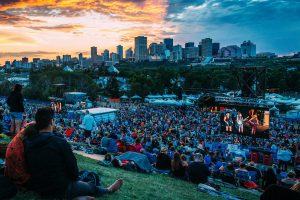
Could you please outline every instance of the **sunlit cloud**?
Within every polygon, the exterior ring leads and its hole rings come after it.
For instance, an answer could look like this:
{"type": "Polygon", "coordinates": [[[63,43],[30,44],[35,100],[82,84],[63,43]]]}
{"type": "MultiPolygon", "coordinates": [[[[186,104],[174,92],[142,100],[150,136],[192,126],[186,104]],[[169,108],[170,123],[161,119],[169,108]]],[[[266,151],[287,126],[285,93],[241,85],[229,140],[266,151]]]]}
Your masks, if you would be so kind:
{"type": "Polygon", "coordinates": [[[35,41],[34,39],[27,36],[16,33],[4,31],[0,31],[0,44],[2,45],[7,44],[11,45],[18,44],[25,44],[23,43],[30,44],[35,43],[35,41]]]}
{"type": "MultiPolygon", "coordinates": [[[[60,24],[62,25],[50,26],[35,26],[27,27],[34,30],[44,30],[55,31],[66,32],[70,32],[74,31],[78,29],[84,28],[84,26],[79,24],[60,24]]],[[[80,34],[80,32],[76,32],[74,33],[80,34]]]]}

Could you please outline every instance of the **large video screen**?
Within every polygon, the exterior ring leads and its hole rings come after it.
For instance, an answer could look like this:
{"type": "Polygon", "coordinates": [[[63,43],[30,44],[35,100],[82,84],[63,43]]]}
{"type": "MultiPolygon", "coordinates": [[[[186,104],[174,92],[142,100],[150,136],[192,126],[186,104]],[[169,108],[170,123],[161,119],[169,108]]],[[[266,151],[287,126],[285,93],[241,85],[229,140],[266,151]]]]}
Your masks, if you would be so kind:
{"type": "Polygon", "coordinates": [[[269,136],[269,111],[265,109],[246,107],[236,107],[232,109],[221,109],[220,114],[221,128],[223,132],[246,135],[256,137],[264,138],[268,138],[269,136]]]}

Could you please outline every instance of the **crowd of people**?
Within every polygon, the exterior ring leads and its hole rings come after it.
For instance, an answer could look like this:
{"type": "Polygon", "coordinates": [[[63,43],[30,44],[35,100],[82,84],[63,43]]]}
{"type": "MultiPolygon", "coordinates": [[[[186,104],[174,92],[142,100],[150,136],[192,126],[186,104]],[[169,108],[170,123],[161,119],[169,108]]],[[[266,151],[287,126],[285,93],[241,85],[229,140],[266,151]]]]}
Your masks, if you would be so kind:
{"type": "MultiPolygon", "coordinates": [[[[264,189],[273,184],[277,184],[294,189],[299,191],[300,140],[298,126],[278,117],[270,119],[269,139],[254,138],[222,132],[219,113],[200,110],[194,106],[162,106],[143,103],[122,103],[114,120],[98,123],[87,110],[83,117],[77,116],[69,116],[64,109],[59,113],[50,113],[51,117],[45,118],[39,116],[39,112],[51,112],[46,109],[38,109],[41,105],[28,103],[16,110],[12,110],[9,101],[3,99],[0,103],[2,108],[1,115],[2,128],[6,131],[11,124],[9,131],[13,134],[18,133],[23,124],[34,121],[38,124],[48,122],[36,130],[41,133],[48,132],[37,138],[28,139],[25,143],[25,149],[28,154],[26,158],[30,160],[31,178],[38,177],[43,163],[39,160],[42,152],[38,144],[44,142],[50,133],[59,135],[66,139],[56,138],[52,144],[46,144],[46,150],[52,145],[57,143],[67,150],[58,153],[64,154],[68,152],[67,157],[73,165],[71,171],[59,171],[63,168],[58,163],[53,166],[48,166],[44,169],[57,168],[61,177],[68,176],[73,171],[71,182],[76,180],[78,170],[72,152],[65,141],[82,143],[99,148],[112,155],[123,153],[127,151],[131,151],[144,154],[152,165],[157,173],[169,174],[177,178],[190,181],[197,184],[202,183],[208,184],[208,177],[215,177],[219,178],[227,174],[235,176],[244,172],[255,172],[255,183],[259,188],[264,189]],[[236,155],[227,148],[209,148],[207,143],[233,144],[250,149],[254,147],[262,147],[271,151],[273,156],[272,166],[264,166],[254,162],[249,162],[249,157],[245,155],[236,155]]],[[[106,189],[100,188],[101,192],[116,190],[123,184],[119,179],[111,188],[106,189]]],[[[65,184],[63,193],[72,190],[69,186],[65,184]]],[[[35,186],[40,186],[41,182],[37,181],[35,186]]],[[[81,187],[80,184],[75,183],[76,187],[81,187]]],[[[67,182],[63,179],[60,184],[67,182]]],[[[96,193],[87,193],[91,195],[96,193]]]]}

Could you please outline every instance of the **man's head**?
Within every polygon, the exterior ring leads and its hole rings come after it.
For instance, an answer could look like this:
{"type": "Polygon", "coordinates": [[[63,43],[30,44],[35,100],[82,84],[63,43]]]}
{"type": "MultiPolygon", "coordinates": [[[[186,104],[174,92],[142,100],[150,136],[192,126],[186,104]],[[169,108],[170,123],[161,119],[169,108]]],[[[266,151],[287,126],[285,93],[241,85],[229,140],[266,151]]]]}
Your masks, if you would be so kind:
{"type": "Polygon", "coordinates": [[[54,112],[52,108],[48,107],[42,107],[44,108],[39,108],[36,113],[35,118],[37,131],[38,129],[39,131],[44,129],[51,128],[53,129],[54,123],[54,112]]]}
{"type": "Polygon", "coordinates": [[[199,162],[203,162],[203,155],[199,153],[196,153],[194,157],[194,161],[199,162]]]}
{"type": "Polygon", "coordinates": [[[88,109],[87,111],[86,109],[85,114],[88,115],[89,113],[88,109]]]}
{"type": "Polygon", "coordinates": [[[15,84],[14,89],[15,92],[21,92],[22,90],[22,85],[20,84],[15,84]]]}

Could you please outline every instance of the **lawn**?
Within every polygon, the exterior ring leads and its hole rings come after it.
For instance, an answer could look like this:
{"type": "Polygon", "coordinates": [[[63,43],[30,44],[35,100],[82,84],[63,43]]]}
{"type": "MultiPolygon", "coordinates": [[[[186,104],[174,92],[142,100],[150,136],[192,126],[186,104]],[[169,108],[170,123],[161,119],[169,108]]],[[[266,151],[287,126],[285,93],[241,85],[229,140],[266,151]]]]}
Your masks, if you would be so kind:
{"type": "MultiPolygon", "coordinates": [[[[119,178],[123,178],[124,184],[121,190],[111,195],[105,195],[97,199],[112,200],[128,200],[137,199],[146,200],[151,199],[155,200],[159,199],[168,200],[174,200],[201,199],[214,200],[223,199],[199,192],[196,190],[197,186],[193,184],[183,181],[172,178],[165,175],[151,174],[153,175],[139,173],[135,172],[126,171],[121,169],[103,167],[97,164],[97,161],[87,158],[78,155],[77,158],[79,167],[81,170],[83,169],[97,172],[101,178],[101,181],[105,187],[114,182],[115,179],[119,178]]],[[[231,189],[223,188],[224,190],[236,195],[245,199],[255,200],[260,198],[250,193],[244,192],[237,189],[231,189]]],[[[18,200],[23,199],[29,200],[30,199],[40,199],[35,194],[29,193],[22,193],[20,192],[14,199],[18,200]]]]}

